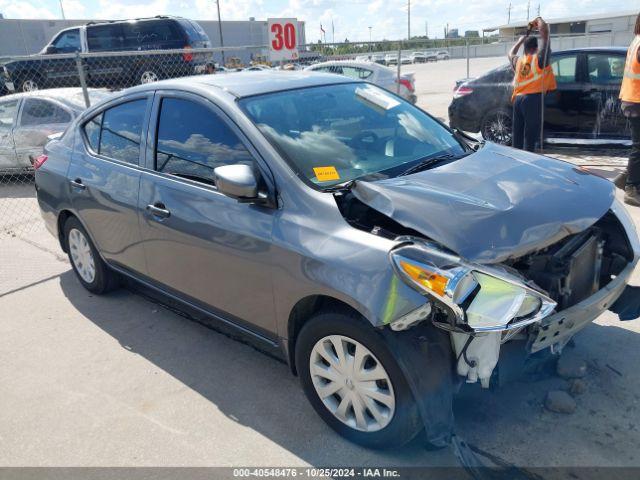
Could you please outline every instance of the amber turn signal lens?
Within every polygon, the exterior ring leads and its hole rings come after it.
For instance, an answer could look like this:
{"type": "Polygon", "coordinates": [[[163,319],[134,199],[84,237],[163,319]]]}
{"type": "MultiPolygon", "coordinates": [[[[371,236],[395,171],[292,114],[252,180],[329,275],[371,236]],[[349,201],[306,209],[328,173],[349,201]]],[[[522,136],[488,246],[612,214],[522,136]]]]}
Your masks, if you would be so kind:
{"type": "Polygon", "coordinates": [[[444,296],[449,279],[446,277],[432,271],[430,271],[423,267],[401,260],[399,263],[401,268],[408,277],[418,284],[430,291],[440,296],[444,296]]]}

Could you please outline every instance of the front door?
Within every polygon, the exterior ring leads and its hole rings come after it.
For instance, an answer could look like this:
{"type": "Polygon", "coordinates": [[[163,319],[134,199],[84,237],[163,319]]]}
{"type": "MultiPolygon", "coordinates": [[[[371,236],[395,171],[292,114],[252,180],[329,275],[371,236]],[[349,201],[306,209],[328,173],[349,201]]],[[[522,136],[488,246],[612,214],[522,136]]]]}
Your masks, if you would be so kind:
{"type": "Polygon", "coordinates": [[[109,106],[87,121],[80,130],[86,144],[86,148],[75,148],[68,174],[69,188],[72,204],[100,252],[109,262],[138,273],[147,274],[138,221],[138,196],[141,171],[139,165],[145,120],[151,96],[141,95],[141,98],[109,106]]]}
{"type": "MultiPolygon", "coordinates": [[[[79,76],[75,58],[47,58],[46,55],[42,57],[42,70],[46,79],[46,85],[52,88],[56,88],[66,86],[79,86],[79,76]]],[[[51,42],[50,54],[68,54],[82,51],[80,28],[64,30],[51,42]]],[[[25,90],[24,85],[15,87],[25,90]]]]}
{"type": "Polygon", "coordinates": [[[208,310],[264,336],[273,337],[276,332],[271,272],[273,210],[238,202],[219,193],[213,182],[213,169],[218,166],[242,163],[255,165],[256,155],[235,126],[228,121],[223,113],[210,102],[195,95],[165,93],[156,95],[152,116],[159,124],[149,132],[157,132],[147,149],[147,171],[142,175],[140,191],[141,230],[150,278],[176,293],[208,310]]]}
{"type": "Polygon", "coordinates": [[[579,97],[581,93],[582,86],[579,82],[578,73],[579,58],[577,54],[568,54],[564,55],[553,55],[551,59],[551,65],[556,79],[557,87],[556,91],[549,92],[545,95],[544,126],[545,137],[575,137],[578,133],[579,97]]]}
{"type": "Polygon", "coordinates": [[[9,172],[19,167],[17,160],[13,136],[13,132],[16,123],[19,104],[20,100],[16,99],[0,101],[0,174],[3,172],[9,172]]]}

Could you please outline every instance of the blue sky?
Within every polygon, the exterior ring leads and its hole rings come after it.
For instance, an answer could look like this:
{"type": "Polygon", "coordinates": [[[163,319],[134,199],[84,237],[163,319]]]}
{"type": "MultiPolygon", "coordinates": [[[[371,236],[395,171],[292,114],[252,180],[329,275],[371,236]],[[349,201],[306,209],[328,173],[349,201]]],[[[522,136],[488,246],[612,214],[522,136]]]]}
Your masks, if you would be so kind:
{"type": "MultiPolygon", "coordinates": [[[[293,17],[306,21],[306,33],[308,42],[319,39],[321,22],[327,33],[327,41],[331,41],[331,24],[333,20],[336,41],[351,40],[369,40],[368,26],[372,26],[373,39],[389,38],[406,38],[407,28],[407,0],[220,0],[223,20],[246,20],[251,16],[261,19],[280,16],[293,17]]],[[[506,23],[509,0],[411,0],[412,35],[425,32],[427,22],[430,36],[442,37],[444,27],[448,22],[451,28],[458,28],[461,32],[506,23]]],[[[62,0],[67,18],[99,19],[128,18],[161,14],[172,14],[196,19],[216,19],[215,0],[62,0]]],[[[531,14],[536,13],[539,3],[542,16],[555,17],[570,16],[578,10],[581,14],[604,13],[625,10],[640,9],[640,0],[531,0],[531,14]]],[[[0,0],[0,12],[7,18],[61,18],[59,0],[0,0]]],[[[513,21],[526,19],[527,0],[512,0],[513,7],[511,17],[513,21]]]]}

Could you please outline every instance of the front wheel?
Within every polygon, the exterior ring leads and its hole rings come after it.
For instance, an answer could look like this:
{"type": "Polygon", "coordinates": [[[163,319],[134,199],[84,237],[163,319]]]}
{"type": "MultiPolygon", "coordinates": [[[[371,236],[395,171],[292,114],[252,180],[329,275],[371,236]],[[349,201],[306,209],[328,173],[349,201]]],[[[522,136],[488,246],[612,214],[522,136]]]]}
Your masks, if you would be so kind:
{"type": "Polygon", "coordinates": [[[20,91],[25,92],[37,91],[41,89],[41,80],[37,77],[34,76],[22,79],[21,79],[19,83],[16,87],[18,87],[20,91]]]}
{"type": "Polygon", "coordinates": [[[380,335],[359,316],[339,311],[327,311],[318,314],[306,323],[299,335],[296,344],[296,365],[305,394],[316,411],[329,426],[349,440],[367,447],[381,449],[401,446],[413,439],[422,429],[421,418],[415,401],[402,371],[380,335]]]}
{"type": "Polygon", "coordinates": [[[505,110],[495,110],[490,112],[483,118],[481,126],[481,133],[484,139],[498,144],[507,145],[511,145],[512,141],[512,121],[511,114],[505,110]]]}

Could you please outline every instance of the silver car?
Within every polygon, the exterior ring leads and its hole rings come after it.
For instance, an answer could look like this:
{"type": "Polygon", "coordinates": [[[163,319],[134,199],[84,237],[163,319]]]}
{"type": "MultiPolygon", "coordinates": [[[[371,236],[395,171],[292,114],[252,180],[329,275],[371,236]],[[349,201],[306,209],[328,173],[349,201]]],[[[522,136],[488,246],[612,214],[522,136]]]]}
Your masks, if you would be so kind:
{"type": "Polygon", "coordinates": [[[365,80],[388,90],[401,96],[412,103],[416,103],[417,99],[415,92],[415,82],[413,73],[405,72],[398,77],[397,70],[388,67],[377,63],[368,61],[340,60],[319,63],[305,68],[305,70],[319,72],[332,73],[349,77],[358,80],[365,80]]]}
{"type": "MultiPolygon", "coordinates": [[[[472,143],[404,100],[376,86],[342,76],[309,72],[246,72],[168,80],[126,90],[84,112],[60,139],[50,142],[35,174],[38,200],[47,227],[59,240],[81,284],[93,293],[106,293],[126,277],[225,329],[232,329],[263,349],[281,356],[299,377],[310,403],[327,424],[352,441],[375,448],[399,446],[421,433],[434,445],[446,445],[453,433],[452,397],[464,381],[488,387],[519,366],[559,352],[572,336],[610,307],[628,319],[638,315],[638,291],[626,285],[640,257],[640,244],[632,222],[608,181],[567,163],[498,145],[472,143]]],[[[297,429],[304,420],[291,418],[297,429]]]]}
{"type": "MultiPolygon", "coordinates": [[[[0,98],[0,173],[10,173],[26,171],[30,171],[32,159],[43,153],[43,148],[51,135],[64,132],[70,122],[75,118],[86,108],[81,88],[66,88],[60,89],[43,90],[11,95],[0,98]]],[[[90,100],[96,102],[102,99],[107,95],[106,91],[98,90],[89,90],[90,100]]]]}

